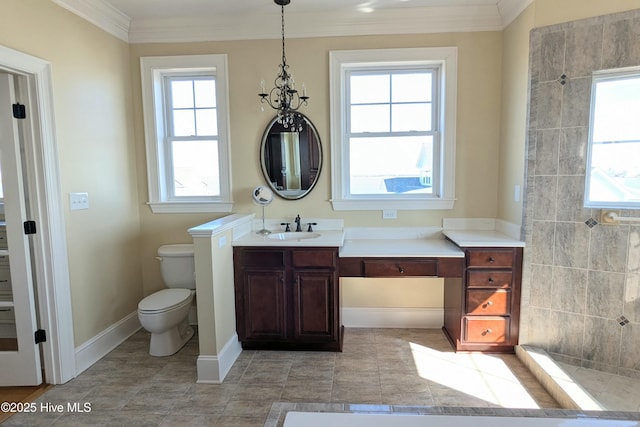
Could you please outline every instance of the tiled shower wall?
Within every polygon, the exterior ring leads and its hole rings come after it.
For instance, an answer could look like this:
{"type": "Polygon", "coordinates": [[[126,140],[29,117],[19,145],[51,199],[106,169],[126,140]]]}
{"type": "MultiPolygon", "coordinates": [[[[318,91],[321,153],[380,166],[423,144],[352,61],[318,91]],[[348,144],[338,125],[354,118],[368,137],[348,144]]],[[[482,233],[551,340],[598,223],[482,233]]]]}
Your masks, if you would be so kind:
{"type": "MultiPolygon", "coordinates": [[[[536,29],[531,32],[530,61],[530,96],[527,153],[526,197],[523,222],[526,245],[523,274],[522,321],[520,343],[541,347],[564,362],[614,373],[640,377],[640,223],[600,224],[600,210],[583,208],[592,71],[640,65],[640,9],[632,11],[536,29]]],[[[628,216],[640,216],[640,210],[620,212],[628,216]]]]}

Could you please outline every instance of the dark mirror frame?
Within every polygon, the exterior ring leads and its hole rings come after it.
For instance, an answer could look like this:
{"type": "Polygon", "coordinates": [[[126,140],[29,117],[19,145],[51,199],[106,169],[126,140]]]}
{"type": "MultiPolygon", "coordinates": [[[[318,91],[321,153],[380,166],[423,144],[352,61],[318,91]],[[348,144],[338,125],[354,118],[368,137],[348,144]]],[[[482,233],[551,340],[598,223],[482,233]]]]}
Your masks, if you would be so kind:
{"type": "Polygon", "coordinates": [[[260,149],[260,159],[263,175],[269,186],[276,195],[287,200],[296,200],[305,197],[315,186],[318,181],[321,172],[323,161],[322,145],[317,130],[311,121],[305,115],[297,113],[304,121],[303,130],[298,133],[299,142],[300,166],[300,194],[286,194],[282,169],[282,154],[281,145],[275,143],[280,141],[281,133],[290,131],[277,122],[277,117],[273,118],[266,127],[262,139],[260,149]]]}

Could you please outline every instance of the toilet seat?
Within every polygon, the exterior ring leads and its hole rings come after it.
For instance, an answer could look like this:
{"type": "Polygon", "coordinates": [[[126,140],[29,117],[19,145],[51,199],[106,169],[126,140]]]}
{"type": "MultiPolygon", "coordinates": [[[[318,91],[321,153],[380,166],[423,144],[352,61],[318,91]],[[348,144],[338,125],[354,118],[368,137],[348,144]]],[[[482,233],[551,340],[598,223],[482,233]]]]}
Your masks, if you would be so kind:
{"type": "Polygon", "coordinates": [[[164,289],[156,292],[144,298],[138,305],[138,311],[145,314],[152,314],[166,312],[190,302],[192,295],[192,291],[188,289],[177,289],[164,289]]]}

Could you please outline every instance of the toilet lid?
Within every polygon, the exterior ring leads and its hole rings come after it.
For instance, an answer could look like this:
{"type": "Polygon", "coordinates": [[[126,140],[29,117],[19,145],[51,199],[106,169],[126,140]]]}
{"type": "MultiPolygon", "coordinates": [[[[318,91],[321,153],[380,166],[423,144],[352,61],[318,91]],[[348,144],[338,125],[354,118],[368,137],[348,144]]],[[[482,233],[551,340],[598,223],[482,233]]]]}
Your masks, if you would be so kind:
{"type": "Polygon", "coordinates": [[[163,289],[146,297],[139,303],[138,308],[141,311],[165,311],[183,303],[191,296],[191,290],[185,289],[163,289]]]}

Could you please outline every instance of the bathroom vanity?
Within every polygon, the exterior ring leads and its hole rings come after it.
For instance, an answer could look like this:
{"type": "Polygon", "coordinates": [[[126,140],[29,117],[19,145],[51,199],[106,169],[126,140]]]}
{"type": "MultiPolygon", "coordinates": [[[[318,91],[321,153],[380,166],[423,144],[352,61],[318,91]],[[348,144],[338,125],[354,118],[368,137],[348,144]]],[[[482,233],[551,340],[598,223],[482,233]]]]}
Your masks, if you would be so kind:
{"type": "Polygon", "coordinates": [[[416,234],[416,230],[350,229],[346,233],[341,230],[316,230],[312,233],[302,232],[286,232],[263,236],[250,233],[235,241],[233,251],[235,308],[238,338],[244,349],[295,349],[340,351],[342,347],[342,326],[340,317],[339,282],[341,277],[385,278],[420,277],[438,277],[444,279],[444,312],[443,331],[457,351],[513,352],[518,341],[519,307],[523,243],[494,230],[473,231],[433,229],[416,234]]]}
{"type": "Polygon", "coordinates": [[[234,247],[234,267],[237,327],[238,337],[244,349],[296,349],[341,351],[342,346],[342,328],[339,315],[338,264],[338,247],[260,247],[234,247]]]}

